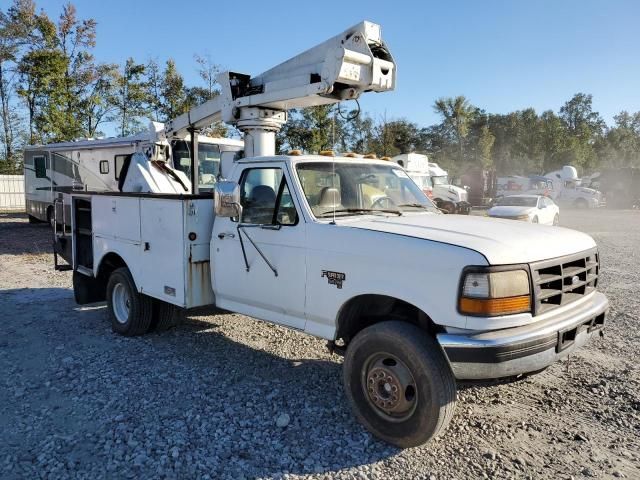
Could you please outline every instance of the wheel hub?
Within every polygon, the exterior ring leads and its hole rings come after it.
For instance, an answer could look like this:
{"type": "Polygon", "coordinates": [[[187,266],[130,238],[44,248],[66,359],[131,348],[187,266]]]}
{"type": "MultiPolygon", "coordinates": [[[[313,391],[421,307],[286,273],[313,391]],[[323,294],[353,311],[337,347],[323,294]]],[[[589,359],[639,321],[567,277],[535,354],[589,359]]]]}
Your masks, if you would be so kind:
{"type": "Polygon", "coordinates": [[[367,388],[369,393],[369,397],[376,406],[382,409],[391,410],[397,407],[399,401],[400,387],[398,379],[385,369],[381,368],[375,368],[369,372],[367,380],[367,388]]]}
{"type": "Polygon", "coordinates": [[[394,357],[386,355],[376,355],[367,362],[368,366],[364,380],[367,399],[379,414],[390,420],[403,420],[412,414],[417,403],[415,382],[411,373],[404,363],[394,357]]]}

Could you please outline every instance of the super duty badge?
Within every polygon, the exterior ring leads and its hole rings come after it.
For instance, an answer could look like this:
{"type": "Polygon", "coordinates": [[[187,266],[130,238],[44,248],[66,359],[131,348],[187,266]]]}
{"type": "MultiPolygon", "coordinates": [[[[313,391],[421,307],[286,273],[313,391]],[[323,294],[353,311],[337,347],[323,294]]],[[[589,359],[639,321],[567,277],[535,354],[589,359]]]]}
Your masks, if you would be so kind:
{"type": "Polygon", "coordinates": [[[342,289],[343,283],[345,281],[346,277],[345,273],[332,271],[322,270],[321,277],[327,277],[329,285],[336,285],[338,289],[342,289]]]}

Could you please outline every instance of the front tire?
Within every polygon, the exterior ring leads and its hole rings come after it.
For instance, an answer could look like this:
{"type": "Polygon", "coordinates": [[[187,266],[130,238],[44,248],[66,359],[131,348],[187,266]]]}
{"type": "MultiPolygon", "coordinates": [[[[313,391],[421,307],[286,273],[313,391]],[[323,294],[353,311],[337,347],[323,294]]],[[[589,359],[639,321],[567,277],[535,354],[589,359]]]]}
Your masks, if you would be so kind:
{"type": "Polygon", "coordinates": [[[111,321],[113,331],[125,336],[134,336],[141,335],[147,332],[151,324],[152,316],[152,299],[145,295],[139,293],[136,288],[135,283],[128,268],[123,267],[115,270],[110,276],[107,285],[107,299],[108,315],[111,321]]]}
{"type": "Polygon", "coordinates": [[[555,226],[559,225],[559,216],[557,213],[554,217],[553,221],[553,225],[555,226]]]}
{"type": "Polygon", "coordinates": [[[537,216],[534,216],[532,220],[532,223],[536,224],[539,223],[539,220],[537,216]]]}
{"type": "Polygon", "coordinates": [[[345,391],[357,418],[375,436],[401,448],[415,447],[424,444],[445,429],[453,415],[456,399],[456,382],[448,363],[438,343],[424,331],[409,323],[400,321],[386,321],[369,327],[358,333],[348,346],[345,357],[343,374],[345,391]]]}

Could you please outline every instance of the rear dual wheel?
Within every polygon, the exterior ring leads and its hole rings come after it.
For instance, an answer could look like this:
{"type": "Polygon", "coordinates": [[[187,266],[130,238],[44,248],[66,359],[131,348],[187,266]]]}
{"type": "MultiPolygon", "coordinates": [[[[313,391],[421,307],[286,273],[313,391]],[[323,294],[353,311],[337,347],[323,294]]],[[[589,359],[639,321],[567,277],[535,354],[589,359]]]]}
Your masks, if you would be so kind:
{"type": "Polygon", "coordinates": [[[107,283],[107,300],[108,314],[114,332],[127,336],[135,336],[147,333],[151,325],[152,319],[152,308],[153,302],[151,298],[138,292],[128,267],[121,267],[112,272],[107,283]]]}
{"type": "Polygon", "coordinates": [[[183,310],[171,304],[150,297],[138,292],[130,272],[125,266],[112,272],[107,285],[107,298],[108,314],[111,321],[113,331],[126,336],[137,336],[153,331],[164,331],[178,325],[184,316],[183,310]]]}
{"type": "Polygon", "coordinates": [[[455,379],[448,363],[436,341],[425,332],[412,324],[400,321],[389,321],[376,324],[361,331],[348,345],[344,363],[344,389],[358,420],[377,437],[401,448],[413,447],[426,443],[446,428],[454,412],[456,397],[455,379]]]}

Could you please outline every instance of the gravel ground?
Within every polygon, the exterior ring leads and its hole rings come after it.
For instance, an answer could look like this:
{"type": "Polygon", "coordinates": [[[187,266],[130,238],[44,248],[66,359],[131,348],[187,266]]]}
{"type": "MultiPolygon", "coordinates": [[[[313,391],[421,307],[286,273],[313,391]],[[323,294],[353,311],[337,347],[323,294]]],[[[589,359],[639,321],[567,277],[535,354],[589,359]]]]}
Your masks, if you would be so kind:
{"type": "Polygon", "coordinates": [[[640,478],[640,369],[638,365],[640,313],[640,211],[604,211],[563,213],[562,224],[590,233],[599,242],[603,268],[600,286],[612,302],[605,337],[592,342],[574,356],[537,375],[517,381],[459,385],[457,412],[446,433],[425,447],[401,451],[374,439],[354,420],[342,392],[341,359],[326,352],[323,341],[239,315],[203,312],[172,331],[130,339],[113,335],[103,307],[80,308],[73,301],[70,272],[53,272],[48,226],[28,224],[23,216],[0,215],[0,311],[4,312],[4,327],[0,342],[0,478],[257,478],[568,478],[640,478]]]}

